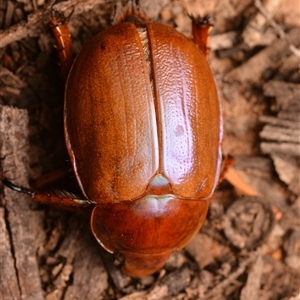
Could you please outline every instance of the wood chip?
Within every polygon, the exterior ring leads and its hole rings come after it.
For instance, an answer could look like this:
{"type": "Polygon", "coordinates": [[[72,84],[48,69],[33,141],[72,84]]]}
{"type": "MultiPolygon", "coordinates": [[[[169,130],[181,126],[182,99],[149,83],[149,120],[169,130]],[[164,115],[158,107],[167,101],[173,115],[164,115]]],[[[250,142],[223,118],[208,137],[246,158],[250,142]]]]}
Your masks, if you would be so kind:
{"type": "Polygon", "coordinates": [[[266,154],[279,153],[283,153],[281,154],[288,153],[293,156],[300,156],[300,148],[298,144],[282,143],[275,143],[267,142],[269,143],[262,142],[260,145],[262,152],[266,154]]]}
{"type": "Polygon", "coordinates": [[[5,18],[4,28],[9,28],[9,27],[11,24],[14,11],[14,7],[15,7],[13,2],[9,1],[8,0],[7,5],[6,11],[5,18]]]}
{"type": "Polygon", "coordinates": [[[280,182],[273,180],[271,176],[272,172],[273,164],[270,158],[257,157],[241,156],[235,158],[235,162],[232,168],[238,170],[238,174],[242,179],[244,181],[267,200],[273,205],[279,208],[283,212],[289,215],[289,220],[294,220],[298,218],[298,217],[294,210],[287,205],[287,200],[290,195],[284,188],[280,182]]]}
{"type": "MultiPolygon", "coordinates": [[[[46,6],[46,8],[33,13],[28,16],[28,22],[23,21],[11,27],[7,30],[0,32],[0,38],[1,42],[0,44],[0,48],[4,47],[13,42],[18,41],[28,36],[33,37],[37,37],[42,31],[47,26],[40,26],[45,23],[43,22],[50,19],[50,8],[55,1],[53,0],[46,6]]],[[[74,16],[83,12],[91,9],[95,6],[103,2],[103,0],[87,0],[89,1],[81,0],[72,0],[70,1],[65,1],[58,3],[53,7],[59,11],[63,11],[75,8],[73,15],[74,16]]],[[[28,7],[28,12],[32,9],[28,7]]]]}
{"type": "Polygon", "coordinates": [[[163,299],[165,297],[176,295],[186,287],[190,283],[192,272],[188,265],[183,265],[182,267],[175,271],[169,274],[160,281],[157,282],[153,288],[147,295],[147,300],[163,299]]]}
{"type": "Polygon", "coordinates": [[[261,283],[261,277],[263,273],[264,265],[264,261],[261,255],[258,254],[252,266],[248,275],[247,282],[245,286],[241,291],[240,300],[253,300],[260,299],[260,294],[259,294],[261,283]]]}
{"type": "Polygon", "coordinates": [[[6,224],[5,216],[5,212],[4,208],[0,208],[0,229],[1,235],[0,258],[0,271],[1,269],[0,284],[1,288],[0,297],[2,299],[20,299],[21,297],[16,270],[14,263],[15,263],[13,253],[11,246],[10,236],[6,224]]]}
{"type": "MultiPolygon", "coordinates": [[[[253,16],[248,24],[244,30],[242,37],[243,37],[245,43],[250,47],[254,47],[260,45],[267,45],[273,42],[276,38],[276,34],[274,30],[268,26],[268,21],[265,16],[259,12],[253,16]]],[[[265,11],[272,15],[277,9],[280,4],[281,0],[268,0],[264,2],[264,7],[265,11]]]]}
{"type": "MultiPolygon", "coordinates": [[[[1,270],[3,278],[11,277],[9,274],[17,274],[17,279],[18,289],[9,291],[13,293],[15,299],[30,299],[34,300],[43,299],[36,255],[36,251],[35,232],[40,225],[39,216],[30,210],[30,198],[25,195],[17,193],[5,187],[4,190],[4,197],[5,217],[10,237],[10,249],[11,253],[10,257],[13,257],[13,270],[5,268],[1,270]]],[[[19,185],[27,186],[27,170],[28,166],[27,155],[28,116],[26,110],[20,110],[8,107],[0,106],[0,132],[2,144],[0,149],[1,157],[5,158],[2,162],[2,166],[5,176],[12,179],[19,185]]],[[[10,283],[15,287],[15,283],[10,283]]]]}
{"type": "Polygon", "coordinates": [[[287,153],[282,154],[278,154],[272,153],[271,156],[274,162],[274,164],[276,171],[279,176],[280,179],[285,183],[286,183],[289,188],[289,190],[293,192],[296,196],[300,194],[300,184],[299,186],[300,178],[300,163],[299,159],[295,156],[288,155],[287,153]]]}
{"type": "MultiPolygon", "coordinates": [[[[278,68],[281,62],[280,58],[283,56],[287,56],[291,54],[286,41],[285,40],[277,39],[273,44],[267,47],[256,55],[251,58],[239,67],[234,69],[225,76],[224,80],[227,82],[242,82],[250,84],[257,82],[260,80],[263,73],[266,69],[274,69],[278,68]]],[[[296,28],[289,32],[288,37],[291,42],[298,48],[300,44],[300,39],[299,30],[296,28]]]]}
{"type": "Polygon", "coordinates": [[[247,196],[248,197],[243,197],[237,200],[227,209],[224,224],[225,222],[224,231],[226,236],[235,247],[241,248],[246,248],[250,250],[254,249],[260,245],[266,240],[274,226],[274,217],[270,204],[260,198],[247,196]]]}
{"type": "Polygon", "coordinates": [[[226,49],[231,48],[235,45],[238,35],[238,33],[234,31],[230,31],[232,32],[227,32],[222,34],[214,35],[210,37],[210,43],[209,41],[210,50],[214,51],[215,50],[226,49]]]}
{"type": "MultiPolygon", "coordinates": [[[[272,80],[267,82],[263,87],[263,91],[265,96],[276,97],[276,107],[272,109],[279,112],[280,110],[286,111],[290,111],[295,110],[296,113],[300,111],[300,84],[285,82],[276,80],[272,80]]],[[[298,120],[300,119],[295,119],[298,120]]]]}
{"type": "Polygon", "coordinates": [[[225,279],[218,284],[216,285],[208,292],[204,296],[199,299],[203,300],[207,300],[210,299],[214,296],[220,294],[222,294],[222,290],[223,290],[225,286],[229,286],[235,279],[245,272],[246,269],[249,264],[256,258],[255,254],[251,253],[253,254],[248,258],[244,260],[240,263],[238,268],[233,272],[225,279]]]}
{"type": "Polygon", "coordinates": [[[264,153],[273,154],[289,155],[299,157],[300,155],[300,138],[299,140],[300,132],[299,122],[300,104],[300,96],[299,92],[300,88],[300,84],[289,83],[278,81],[270,81],[264,85],[264,95],[271,97],[276,97],[275,101],[276,104],[273,110],[277,112],[277,117],[263,116],[259,119],[266,124],[260,133],[260,137],[264,140],[261,144],[261,148],[264,153]]]}
{"type": "Polygon", "coordinates": [[[215,262],[214,258],[210,250],[212,241],[211,238],[210,238],[203,234],[197,234],[190,243],[186,246],[186,250],[196,261],[198,265],[200,270],[201,270],[206,267],[206,266],[215,262]]]}

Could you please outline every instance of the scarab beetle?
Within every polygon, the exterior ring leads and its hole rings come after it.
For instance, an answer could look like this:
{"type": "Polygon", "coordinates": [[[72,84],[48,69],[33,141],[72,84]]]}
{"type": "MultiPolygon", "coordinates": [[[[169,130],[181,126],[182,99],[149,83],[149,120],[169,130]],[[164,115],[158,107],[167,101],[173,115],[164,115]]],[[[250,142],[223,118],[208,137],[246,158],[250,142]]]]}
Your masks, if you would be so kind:
{"type": "Polygon", "coordinates": [[[213,76],[206,59],[208,31],[211,25],[203,20],[193,20],[193,41],[169,26],[150,22],[136,10],[125,14],[122,21],[99,33],[86,44],[73,62],[70,48],[71,44],[67,25],[51,20],[60,48],[60,59],[67,77],[64,106],[64,128],[66,145],[78,184],[84,196],[81,201],[65,195],[34,192],[16,186],[6,179],[2,181],[13,189],[30,194],[35,201],[58,203],[80,206],[84,204],[93,207],[90,222],[91,229],[96,239],[106,251],[120,253],[124,258],[123,271],[134,276],[141,276],[155,272],[161,268],[172,251],[184,247],[201,227],[206,217],[210,199],[219,179],[221,156],[222,122],[217,91],[213,76]]]}

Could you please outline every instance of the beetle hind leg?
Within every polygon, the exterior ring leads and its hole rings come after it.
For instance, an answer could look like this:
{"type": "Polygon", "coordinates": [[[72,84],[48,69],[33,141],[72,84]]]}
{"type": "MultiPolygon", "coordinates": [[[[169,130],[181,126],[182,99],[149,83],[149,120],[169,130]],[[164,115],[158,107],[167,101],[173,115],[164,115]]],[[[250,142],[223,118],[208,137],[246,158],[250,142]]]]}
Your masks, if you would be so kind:
{"type": "Polygon", "coordinates": [[[209,54],[209,49],[208,45],[209,41],[209,37],[213,27],[213,25],[210,21],[210,19],[208,16],[202,17],[196,17],[190,16],[190,17],[192,21],[192,28],[193,42],[198,46],[201,51],[205,56],[207,58],[209,54]]]}

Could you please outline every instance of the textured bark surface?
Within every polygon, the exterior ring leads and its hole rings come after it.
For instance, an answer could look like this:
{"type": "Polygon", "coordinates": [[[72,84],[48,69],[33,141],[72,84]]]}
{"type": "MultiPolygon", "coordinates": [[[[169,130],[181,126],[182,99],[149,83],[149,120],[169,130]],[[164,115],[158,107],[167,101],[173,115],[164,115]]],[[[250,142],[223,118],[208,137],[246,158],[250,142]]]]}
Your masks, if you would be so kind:
{"type": "MultiPolygon", "coordinates": [[[[1,282],[3,299],[43,299],[43,296],[36,257],[37,239],[38,230],[41,229],[41,224],[40,215],[35,213],[30,208],[30,198],[22,194],[17,194],[4,187],[1,212],[1,221],[3,233],[1,241],[1,282]]],[[[13,178],[19,185],[28,185],[28,116],[26,110],[20,110],[1,105],[0,109],[1,155],[3,162],[3,170],[10,170],[4,175],[9,178],[13,178]]]]}

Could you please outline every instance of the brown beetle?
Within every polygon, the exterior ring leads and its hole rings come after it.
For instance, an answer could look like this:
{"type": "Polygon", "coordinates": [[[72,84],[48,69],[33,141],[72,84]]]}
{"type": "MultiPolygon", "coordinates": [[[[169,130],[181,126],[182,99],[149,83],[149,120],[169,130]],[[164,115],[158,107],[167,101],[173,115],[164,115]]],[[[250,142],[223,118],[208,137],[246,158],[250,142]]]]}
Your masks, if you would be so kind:
{"type": "Polygon", "coordinates": [[[81,201],[68,194],[34,192],[14,185],[6,179],[2,181],[13,189],[30,194],[35,201],[70,206],[88,205],[93,207],[91,218],[91,228],[96,240],[108,251],[121,253],[124,258],[123,271],[134,276],[141,276],[153,273],[161,268],[172,251],[184,247],[201,227],[206,217],[210,199],[219,179],[221,156],[222,122],[217,91],[212,73],[206,60],[208,31],[211,25],[204,20],[193,20],[193,42],[169,26],[150,22],[135,10],[124,16],[122,21],[98,34],[85,45],[73,63],[70,37],[67,24],[61,24],[57,18],[53,18],[52,25],[60,50],[59,54],[64,73],[67,77],[64,108],[64,127],[66,144],[78,184],[84,196],[81,201]]]}

